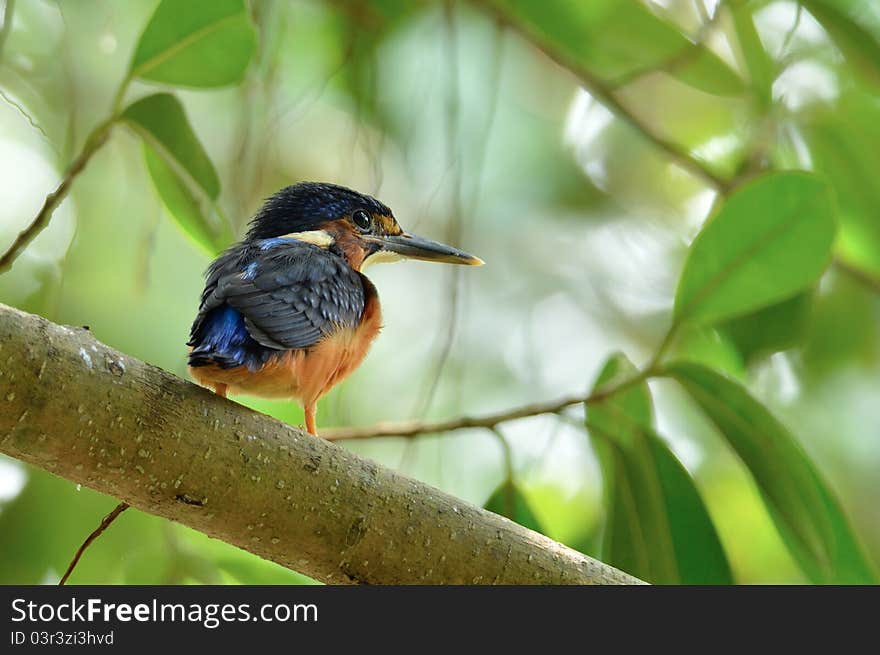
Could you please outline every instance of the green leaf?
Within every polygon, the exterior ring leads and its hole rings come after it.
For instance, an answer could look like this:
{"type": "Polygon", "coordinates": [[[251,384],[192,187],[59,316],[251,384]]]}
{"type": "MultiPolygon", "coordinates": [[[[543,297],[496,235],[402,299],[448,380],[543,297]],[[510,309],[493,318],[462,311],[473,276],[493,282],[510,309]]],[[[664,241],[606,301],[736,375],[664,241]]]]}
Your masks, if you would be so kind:
{"type": "Polygon", "coordinates": [[[156,189],[171,215],[183,231],[210,254],[215,254],[233,239],[231,230],[221,222],[212,219],[212,207],[219,196],[220,184],[212,163],[192,129],[180,103],[173,95],[162,93],[149,96],[130,105],[122,114],[122,120],[143,139],[146,165],[156,189]]]}
{"type": "Polygon", "coordinates": [[[873,583],[877,580],[838,502],[807,456],[787,429],[778,421],[740,385],[703,366],[686,363],[676,363],[668,366],[664,373],[680,383],[713,422],[749,470],[781,535],[806,574],[816,583],[873,583]]]}
{"type": "MultiPolygon", "coordinates": [[[[602,547],[602,558],[609,563],[647,581],[662,584],[732,584],[732,574],[715,528],[690,475],[651,427],[652,417],[650,393],[646,383],[642,382],[610,396],[604,402],[587,407],[587,424],[602,465],[605,488],[607,518],[602,547]]],[[[595,390],[632,378],[637,372],[623,355],[615,355],[609,360],[597,379],[595,390]]]]}
{"type": "Polygon", "coordinates": [[[154,185],[170,214],[186,234],[210,255],[216,255],[232,238],[228,230],[221,234],[210,219],[210,209],[199,202],[180,177],[158,152],[145,141],[143,145],[146,165],[154,185]]]}
{"type": "Polygon", "coordinates": [[[703,91],[719,95],[735,95],[742,92],[743,84],[738,75],[710,50],[692,42],[677,29],[659,17],[637,0],[551,0],[544,2],[529,0],[494,0],[499,12],[508,20],[536,39],[551,56],[573,71],[584,70],[607,80],[629,76],[640,71],[655,69],[665,69],[682,81],[703,91]]]}
{"type": "Polygon", "coordinates": [[[750,182],[735,192],[706,224],[691,246],[678,287],[673,316],[676,322],[689,321],[704,324],[716,323],[755,311],[791,297],[815,283],[830,262],[835,230],[834,210],[826,185],[813,175],[797,172],[783,172],[765,175],[750,182]]]}
{"type": "Polygon", "coordinates": [[[836,0],[802,0],[801,3],[825,29],[831,39],[854,69],[864,80],[874,85],[880,86],[880,41],[872,34],[849,16],[836,0]]]}
{"type": "Polygon", "coordinates": [[[842,370],[853,371],[853,365],[866,367],[866,370],[873,370],[880,355],[880,328],[876,316],[876,297],[873,291],[844,273],[836,273],[831,279],[828,287],[817,297],[809,330],[803,350],[804,375],[807,382],[826,385],[831,376],[842,370]]]}
{"type": "Polygon", "coordinates": [[[805,339],[813,305],[814,291],[801,292],[792,298],[770,306],[753,313],[725,322],[719,326],[719,331],[727,337],[746,361],[751,361],[763,356],[791,348],[800,343],[805,339]]]}
{"type": "Polygon", "coordinates": [[[528,501],[516,485],[511,480],[504,480],[496,489],[485,503],[484,508],[495,513],[506,517],[523,526],[544,534],[543,528],[529,505],[528,501]]]}
{"type": "Polygon", "coordinates": [[[184,175],[210,199],[216,200],[219,195],[220,183],[212,163],[192,129],[181,104],[172,94],[160,93],[148,96],[135,102],[124,111],[121,118],[127,124],[167,161],[172,163],[177,173],[184,175]]]}
{"type": "MultiPolygon", "coordinates": [[[[639,426],[651,426],[653,422],[653,411],[651,394],[646,382],[642,381],[618,392],[609,395],[605,401],[588,407],[587,414],[591,423],[599,430],[616,434],[615,439],[625,446],[633,446],[637,444],[639,426]],[[620,416],[625,417],[629,420],[621,424],[620,416]]],[[[607,361],[596,380],[592,391],[606,391],[633,378],[638,374],[637,370],[623,353],[614,353],[607,361]]]]}
{"type": "Polygon", "coordinates": [[[129,76],[169,84],[197,87],[214,87],[233,84],[241,80],[255,50],[256,37],[248,17],[244,0],[162,0],[140,38],[130,66],[129,76]]]}
{"type": "Polygon", "coordinates": [[[880,208],[880,185],[876,184],[874,171],[880,170],[880,111],[875,96],[853,87],[848,89],[833,106],[807,116],[809,122],[803,127],[803,135],[807,143],[814,169],[826,179],[835,192],[840,220],[840,233],[835,246],[837,256],[875,276],[880,276],[880,208]]]}
{"type": "Polygon", "coordinates": [[[742,354],[733,341],[726,332],[712,327],[693,325],[684,325],[677,331],[677,336],[669,349],[669,359],[679,359],[691,362],[698,362],[737,378],[743,377],[746,373],[745,363],[742,354]]]}
{"type": "Polygon", "coordinates": [[[763,107],[769,107],[772,103],[772,85],[775,78],[775,68],[774,63],[767,53],[755,27],[751,8],[747,2],[731,4],[731,10],[738,42],[751,80],[751,87],[756,97],[763,107]]]}

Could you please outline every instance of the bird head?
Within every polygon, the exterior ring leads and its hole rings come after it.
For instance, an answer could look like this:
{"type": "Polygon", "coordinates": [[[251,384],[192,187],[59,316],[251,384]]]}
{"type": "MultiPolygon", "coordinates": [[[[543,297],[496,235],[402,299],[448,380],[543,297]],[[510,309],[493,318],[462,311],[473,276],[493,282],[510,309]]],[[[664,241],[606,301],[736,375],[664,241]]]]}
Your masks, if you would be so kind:
{"type": "Polygon", "coordinates": [[[356,271],[371,263],[395,261],[404,258],[465,265],[483,265],[482,260],[463,251],[435,241],[404,232],[387,206],[372,197],[341,186],[325,183],[303,182],[282,189],[267,200],[251,222],[246,240],[256,240],[278,238],[294,238],[324,248],[332,248],[341,253],[356,271]]]}

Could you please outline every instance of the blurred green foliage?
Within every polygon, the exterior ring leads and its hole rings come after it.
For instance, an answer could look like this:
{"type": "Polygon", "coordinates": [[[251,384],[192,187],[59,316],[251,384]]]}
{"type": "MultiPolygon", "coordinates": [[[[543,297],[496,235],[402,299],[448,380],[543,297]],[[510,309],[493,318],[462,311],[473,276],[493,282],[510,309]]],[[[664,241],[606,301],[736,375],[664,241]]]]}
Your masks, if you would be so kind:
{"type": "MultiPolygon", "coordinates": [[[[320,406],[319,425],[477,414],[582,392],[596,379],[589,407],[502,424],[500,435],[476,430],[401,441],[376,439],[347,446],[656,583],[876,582],[880,532],[876,503],[880,457],[880,195],[872,177],[880,164],[880,12],[874,3],[851,0],[473,0],[466,2],[378,0],[157,0],[113,1],[18,0],[0,31],[0,185],[8,201],[0,211],[0,250],[28,223],[71,161],[85,149],[91,160],[47,228],[0,279],[0,300],[69,324],[88,324],[100,340],[184,376],[186,336],[209,258],[239,235],[264,196],[299,179],[322,179],[373,193],[392,206],[403,226],[465,246],[490,264],[473,276],[412,263],[370,270],[383,298],[386,328],[363,367],[320,406]],[[97,143],[86,136],[109,120],[110,139],[97,143]]],[[[129,510],[84,556],[72,583],[307,583],[307,579],[177,525],[129,510]]],[[[5,459],[0,462],[0,582],[55,582],[79,544],[116,501],[5,459]]],[[[293,424],[303,420],[294,403],[235,399],[293,424]]]]}

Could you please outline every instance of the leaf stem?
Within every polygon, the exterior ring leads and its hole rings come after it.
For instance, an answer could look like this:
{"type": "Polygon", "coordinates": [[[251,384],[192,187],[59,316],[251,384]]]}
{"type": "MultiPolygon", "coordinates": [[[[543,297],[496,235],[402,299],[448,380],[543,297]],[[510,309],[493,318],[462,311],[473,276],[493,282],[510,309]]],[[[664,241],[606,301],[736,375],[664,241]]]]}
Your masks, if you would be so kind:
{"type": "Polygon", "coordinates": [[[114,97],[112,107],[112,112],[114,116],[120,113],[121,106],[124,99],[125,94],[132,79],[132,75],[130,71],[120,84],[114,97]]]}
{"type": "Polygon", "coordinates": [[[649,362],[642,371],[644,379],[655,377],[660,363],[664,355],[671,345],[675,337],[680,326],[680,320],[674,319],[663,339],[649,362]]]}

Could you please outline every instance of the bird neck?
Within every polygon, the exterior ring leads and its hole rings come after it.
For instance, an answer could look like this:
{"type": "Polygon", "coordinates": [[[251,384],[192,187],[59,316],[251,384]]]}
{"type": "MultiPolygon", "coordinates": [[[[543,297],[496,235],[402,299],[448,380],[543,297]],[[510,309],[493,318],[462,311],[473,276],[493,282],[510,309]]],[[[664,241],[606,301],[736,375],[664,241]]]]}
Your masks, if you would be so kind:
{"type": "Polygon", "coordinates": [[[342,257],[354,271],[360,271],[367,254],[361,241],[352,235],[350,237],[344,236],[335,240],[330,249],[342,257]]]}
{"type": "Polygon", "coordinates": [[[343,258],[353,270],[360,271],[365,259],[369,255],[362,240],[351,229],[344,225],[328,225],[322,229],[284,234],[281,238],[288,238],[308,243],[329,251],[343,258]]]}

